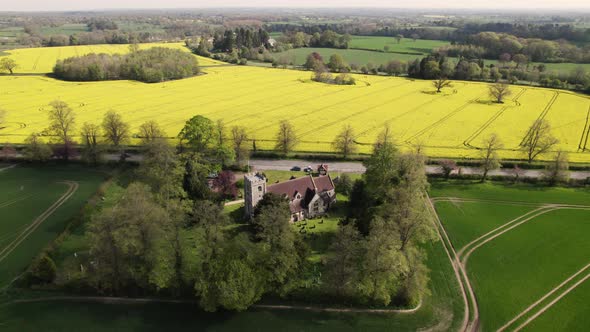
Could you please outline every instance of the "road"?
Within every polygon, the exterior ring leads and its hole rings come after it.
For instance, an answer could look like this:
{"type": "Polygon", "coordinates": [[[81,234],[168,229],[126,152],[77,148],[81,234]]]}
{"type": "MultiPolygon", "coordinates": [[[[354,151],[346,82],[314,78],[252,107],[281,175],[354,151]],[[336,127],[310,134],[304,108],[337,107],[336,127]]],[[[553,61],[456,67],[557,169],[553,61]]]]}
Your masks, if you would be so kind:
{"type": "MultiPolygon", "coordinates": [[[[320,162],[316,161],[302,160],[274,160],[252,159],[250,163],[251,170],[255,171],[274,170],[288,171],[297,166],[302,168],[309,166],[315,169],[320,162]]],[[[336,173],[340,172],[353,173],[364,173],[366,169],[361,162],[354,162],[325,162],[329,167],[330,171],[336,173]]],[[[525,170],[527,169],[521,169],[520,177],[533,178],[542,178],[545,171],[537,169],[525,170]]],[[[510,177],[514,176],[513,169],[501,169],[490,171],[488,176],[503,176],[510,177]]],[[[570,171],[570,178],[578,180],[583,180],[590,177],[590,171],[570,171]]],[[[481,174],[481,170],[476,167],[460,167],[461,174],[481,174]]],[[[434,165],[427,165],[426,170],[427,174],[442,174],[441,167],[434,165]]],[[[457,174],[459,170],[455,170],[451,174],[457,174]]]]}

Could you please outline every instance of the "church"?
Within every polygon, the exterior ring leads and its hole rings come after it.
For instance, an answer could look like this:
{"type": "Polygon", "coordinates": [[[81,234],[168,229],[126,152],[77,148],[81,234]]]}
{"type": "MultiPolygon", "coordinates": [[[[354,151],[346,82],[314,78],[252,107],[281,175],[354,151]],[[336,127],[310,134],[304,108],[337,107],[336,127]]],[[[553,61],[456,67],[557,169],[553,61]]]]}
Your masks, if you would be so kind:
{"type": "Polygon", "coordinates": [[[329,209],[336,201],[335,187],[330,175],[325,172],[320,172],[326,174],[315,177],[309,175],[270,185],[267,184],[267,180],[262,174],[258,173],[248,174],[244,176],[244,186],[245,212],[247,217],[251,217],[256,206],[266,193],[273,193],[285,197],[289,200],[289,204],[291,215],[291,221],[298,221],[325,215],[329,209]]]}

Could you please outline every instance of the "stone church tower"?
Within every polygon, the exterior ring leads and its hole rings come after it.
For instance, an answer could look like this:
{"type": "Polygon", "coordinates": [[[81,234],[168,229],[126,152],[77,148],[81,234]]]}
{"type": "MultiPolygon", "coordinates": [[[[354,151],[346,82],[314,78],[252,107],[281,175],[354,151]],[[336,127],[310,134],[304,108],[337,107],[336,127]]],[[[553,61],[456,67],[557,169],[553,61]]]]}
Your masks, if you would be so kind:
{"type": "Polygon", "coordinates": [[[259,173],[249,174],[245,175],[244,180],[244,189],[245,209],[245,213],[246,217],[252,217],[255,208],[257,204],[263,197],[266,192],[267,183],[265,177],[259,173]]]}

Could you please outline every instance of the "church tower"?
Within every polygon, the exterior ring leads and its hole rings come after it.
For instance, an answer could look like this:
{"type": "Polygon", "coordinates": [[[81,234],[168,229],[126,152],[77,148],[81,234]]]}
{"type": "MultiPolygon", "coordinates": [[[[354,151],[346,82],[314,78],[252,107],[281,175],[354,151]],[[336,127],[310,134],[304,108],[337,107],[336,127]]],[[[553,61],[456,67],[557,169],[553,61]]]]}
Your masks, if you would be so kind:
{"type": "Polygon", "coordinates": [[[244,189],[245,209],[245,213],[246,217],[251,218],[254,212],[254,209],[258,203],[263,197],[266,192],[266,179],[263,175],[259,173],[253,174],[248,174],[244,176],[244,189]]]}

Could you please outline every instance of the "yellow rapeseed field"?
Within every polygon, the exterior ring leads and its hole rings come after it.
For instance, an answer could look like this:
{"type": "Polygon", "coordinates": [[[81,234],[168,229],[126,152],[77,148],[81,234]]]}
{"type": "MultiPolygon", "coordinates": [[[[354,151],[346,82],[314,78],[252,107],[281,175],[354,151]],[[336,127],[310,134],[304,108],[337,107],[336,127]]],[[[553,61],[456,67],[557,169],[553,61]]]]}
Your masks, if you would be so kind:
{"type": "MultiPolygon", "coordinates": [[[[486,83],[455,82],[441,94],[436,94],[430,81],[356,74],[357,86],[338,86],[312,82],[309,72],[256,67],[223,65],[210,59],[199,58],[205,75],[177,81],[155,84],[126,81],[94,82],[83,83],[58,81],[42,75],[49,72],[57,59],[94,52],[119,53],[128,51],[127,45],[92,45],[85,46],[12,50],[9,55],[19,63],[17,74],[0,76],[0,108],[7,110],[6,128],[0,130],[0,142],[21,143],[30,133],[43,131],[47,126],[47,105],[56,98],[67,102],[76,112],[78,128],[85,122],[100,122],[105,112],[115,110],[121,113],[135,132],[141,123],[153,119],[158,121],[172,138],[176,136],[186,120],[199,113],[214,120],[223,119],[228,126],[242,125],[247,127],[250,137],[256,139],[257,148],[271,149],[279,121],[289,119],[297,131],[300,141],[297,151],[332,151],[331,142],[344,125],[351,124],[355,129],[361,152],[369,152],[371,144],[386,124],[390,126],[399,144],[406,149],[421,144],[429,156],[476,157],[483,138],[493,133],[497,133],[506,146],[501,155],[506,158],[523,158],[519,145],[529,126],[540,116],[552,123],[553,134],[561,140],[558,148],[569,152],[571,161],[590,162],[590,138],[585,152],[578,148],[589,130],[590,97],[565,91],[519,86],[512,86],[512,94],[504,104],[491,103],[486,83]]],[[[161,46],[183,48],[182,43],[170,44],[147,44],[140,47],[161,46]]]]}

